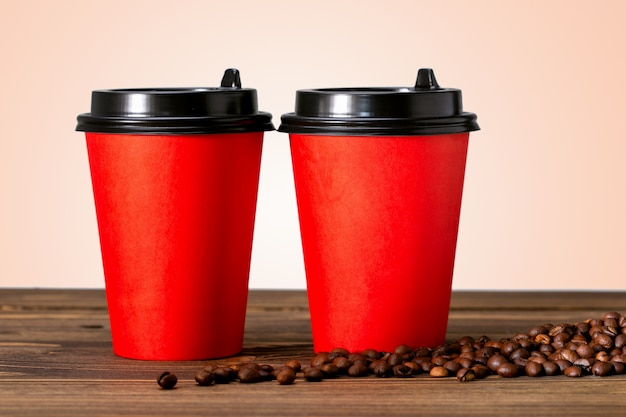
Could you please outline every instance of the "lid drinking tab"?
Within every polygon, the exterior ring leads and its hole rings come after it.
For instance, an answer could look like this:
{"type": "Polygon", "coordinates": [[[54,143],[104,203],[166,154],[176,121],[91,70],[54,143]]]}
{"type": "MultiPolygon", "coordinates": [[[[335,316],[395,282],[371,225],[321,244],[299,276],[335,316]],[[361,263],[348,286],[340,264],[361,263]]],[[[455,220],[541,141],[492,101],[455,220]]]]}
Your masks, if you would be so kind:
{"type": "Polygon", "coordinates": [[[415,89],[436,89],[440,88],[436,80],[433,69],[427,68],[423,68],[418,71],[417,79],[415,85],[415,89]]]}
{"type": "Polygon", "coordinates": [[[232,68],[226,70],[222,79],[221,84],[221,88],[234,88],[241,89],[241,82],[239,70],[232,68]]]}
{"type": "Polygon", "coordinates": [[[479,129],[475,114],[463,111],[461,90],[454,88],[444,88],[439,86],[433,70],[429,68],[422,68],[418,72],[414,87],[374,87],[352,88],[332,88],[297,90],[296,96],[295,112],[282,115],[279,131],[290,133],[330,135],[382,135],[391,136],[414,135],[432,135],[473,131],[479,129]]]}

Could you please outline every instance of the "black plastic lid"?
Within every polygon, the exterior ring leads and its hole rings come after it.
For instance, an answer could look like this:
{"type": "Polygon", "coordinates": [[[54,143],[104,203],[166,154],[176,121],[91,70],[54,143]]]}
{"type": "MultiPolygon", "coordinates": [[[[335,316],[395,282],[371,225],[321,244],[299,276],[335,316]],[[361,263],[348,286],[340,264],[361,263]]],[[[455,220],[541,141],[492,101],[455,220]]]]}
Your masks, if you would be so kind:
{"type": "Polygon", "coordinates": [[[194,133],[230,133],[273,130],[270,113],[257,111],[257,93],[255,89],[241,87],[240,75],[238,69],[227,69],[219,87],[130,89],[96,90],[92,92],[91,112],[79,115],[76,130],[90,132],[115,133],[159,134],[194,133]]]}
{"type": "Polygon", "coordinates": [[[479,129],[475,114],[462,111],[461,89],[443,88],[438,85],[432,69],[419,69],[415,87],[346,88],[297,90],[295,112],[282,115],[279,131],[289,133],[339,135],[429,135],[466,132],[479,129]]]}

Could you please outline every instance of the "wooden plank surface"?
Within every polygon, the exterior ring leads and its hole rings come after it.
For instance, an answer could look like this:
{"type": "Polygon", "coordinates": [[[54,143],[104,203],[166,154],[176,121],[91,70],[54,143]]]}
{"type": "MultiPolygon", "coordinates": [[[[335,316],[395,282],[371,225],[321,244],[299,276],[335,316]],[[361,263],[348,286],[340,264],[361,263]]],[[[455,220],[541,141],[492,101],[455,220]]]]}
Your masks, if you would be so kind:
{"type": "MultiPolygon", "coordinates": [[[[311,415],[315,416],[472,415],[480,416],[563,415],[573,416],[622,415],[626,412],[626,376],[569,378],[557,377],[505,379],[493,376],[484,380],[461,384],[454,378],[434,379],[423,376],[408,379],[340,378],[315,384],[306,382],[300,376],[292,386],[281,386],[274,382],[198,387],[193,380],[194,373],[207,361],[171,362],[134,361],[117,357],[112,353],[104,292],[100,290],[32,290],[0,289],[0,416],[23,415],[53,416],[92,415],[145,415],[288,416],[311,415]],[[167,391],[158,387],[154,378],[165,369],[177,374],[180,381],[175,390],[167,391]]],[[[626,312],[626,294],[619,292],[454,292],[447,337],[451,342],[465,335],[476,336],[487,335],[494,339],[512,336],[543,323],[574,323],[589,318],[599,318],[606,311],[626,312]]],[[[305,291],[250,291],[244,348],[240,355],[218,361],[227,364],[249,361],[279,365],[292,358],[308,361],[313,355],[305,291]]]]}

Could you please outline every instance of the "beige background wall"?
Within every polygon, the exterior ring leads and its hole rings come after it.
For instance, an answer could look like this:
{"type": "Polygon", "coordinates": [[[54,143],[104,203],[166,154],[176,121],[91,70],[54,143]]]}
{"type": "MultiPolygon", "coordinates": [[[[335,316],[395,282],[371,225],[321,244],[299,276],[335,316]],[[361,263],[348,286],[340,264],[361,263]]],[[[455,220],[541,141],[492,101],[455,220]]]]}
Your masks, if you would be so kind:
{"type": "MultiPolygon", "coordinates": [[[[596,2],[575,0],[481,1],[361,0],[303,2],[270,0],[210,1],[0,1],[0,286],[97,287],[104,286],[84,139],[74,130],[76,114],[89,111],[90,90],[102,88],[217,85],[225,67],[239,67],[244,85],[258,89],[261,110],[272,112],[277,126],[282,113],[292,111],[296,89],[312,87],[412,85],[419,67],[433,67],[442,86],[462,88],[466,110],[477,113],[482,130],[471,135],[454,285],[458,289],[626,289],[626,131],[626,2],[620,0],[596,2]]],[[[250,286],[254,288],[305,288],[287,135],[272,131],[265,142],[250,286]]]]}

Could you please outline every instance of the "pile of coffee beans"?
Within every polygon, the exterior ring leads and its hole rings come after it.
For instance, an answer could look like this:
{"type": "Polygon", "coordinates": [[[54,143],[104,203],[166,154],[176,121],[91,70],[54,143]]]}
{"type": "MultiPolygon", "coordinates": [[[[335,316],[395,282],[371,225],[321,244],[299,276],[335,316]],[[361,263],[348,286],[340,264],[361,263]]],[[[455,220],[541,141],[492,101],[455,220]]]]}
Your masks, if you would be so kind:
{"type": "MultiPolygon", "coordinates": [[[[206,386],[234,381],[249,383],[275,380],[282,385],[292,384],[299,373],[308,383],[345,376],[351,377],[406,378],[425,376],[434,378],[455,377],[463,383],[495,375],[506,378],[511,378],[525,375],[531,377],[563,375],[569,377],[621,375],[625,373],[626,353],[626,316],[616,312],[608,312],[600,319],[590,319],[574,324],[555,324],[548,323],[531,328],[527,333],[519,333],[510,338],[494,340],[484,335],[476,339],[470,336],[433,348],[399,346],[392,352],[381,352],[371,349],[360,352],[350,352],[342,348],[336,348],[328,352],[319,352],[305,367],[297,360],[289,360],[282,366],[276,368],[271,365],[251,363],[227,366],[208,364],[196,373],[195,378],[198,385],[206,386]]],[[[162,388],[172,388],[176,383],[175,376],[166,372],[157,379],[162,388]]]]}

